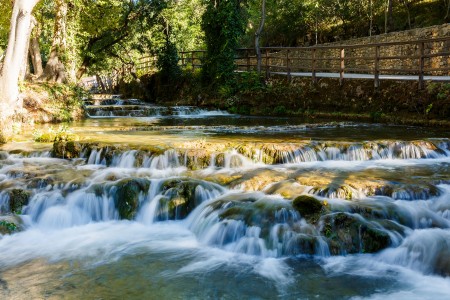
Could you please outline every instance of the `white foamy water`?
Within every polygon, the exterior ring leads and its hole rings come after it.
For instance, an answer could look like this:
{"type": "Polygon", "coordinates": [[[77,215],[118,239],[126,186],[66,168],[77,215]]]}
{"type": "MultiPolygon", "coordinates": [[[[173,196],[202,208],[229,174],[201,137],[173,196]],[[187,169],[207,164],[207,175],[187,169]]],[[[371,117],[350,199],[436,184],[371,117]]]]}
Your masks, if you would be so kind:
{"type": "MultiPolygon", "coordinates": [[[[298,148],[280,155],[284,160],[273,165],[262,164],[263,148],[246,155],[234,149],[225,152],[219,165],[213,155],[210,166],[199,170],[189,170],[181,151],[171,149],[155,155],[132,149],[107,153],[110,149],[100,148],[85,152],[83,158],[72,161],[50,158],[47,153],[7,154],[0,162],[0,212],[10,214],[11,196],[29,192],[29,202],[20,212],[24,228],[22,232],[0,236],[0,279],[11,285],[12,273],[34,271],[22,269],[23,264],[44,261],[44,269],[50,273],[51,266],[60,266],[65,271],[52,279],[73,286],[74,298],[83,298],[80,291],[89,289],[90,278],[104,278],[105,283],[120,298],[119,287],[130,286],[142,279],[144,290],[155,294],[160,287],[164,291],[160,298],[195,297],[186,293],[191,285],[194,292],[208,290],[201,298],[264,298],[303,299],[332,297],[350,299],[447,299],[450,294],[450,186],[447,181],[450,160],[445,142],[437,152],[427,143],[390,142],[373,145],[369,150],[358,144],[298,148]],[[331,223],[294,208],[291,199],[283,194],[268,195],[263,192],[248,192],[242,183],[230,187],[234,180],[252,180],[257,184],[264,180],[256,171],[279,172],[281,180],[289,181],[311,170],[330,172],[341,187],[342,171],[350,173],[362,170],[373,170],[381,182],[403,181],[413,187],[393,191],[387,196],[364,193],[347,185],[353,196],[348,200],[345,191],[321,184],[305,186],[303,193],[314,193],[323,210],[319,213],[342,223],[331,223]],[[365,234],[371,230],[386,238],[384,249],[374,254],[364,253],[365,234]],[[410,182],[406,170],[414,170],[422,179],[410,182]],[[338,226],[347,226],[355,236],[347,236],[338,226]],[[123,278],[122,286],[113,284],[116,278],[123,278]],[[157,288],[147,282],[159,282],[157,288]],[[333,235],[342,238],[333,241],[333,235]]],[[[96,290],[96,298],[111,298],[110,294],[96,290]]],[[[19,282],[27,289],[34,289],[33,282],[19,282]]],[[[187,114],[190,110],[177,109],[178,114],[187,114]]],[[[272,182],[265,191],[279,182],[272,182]]]]}

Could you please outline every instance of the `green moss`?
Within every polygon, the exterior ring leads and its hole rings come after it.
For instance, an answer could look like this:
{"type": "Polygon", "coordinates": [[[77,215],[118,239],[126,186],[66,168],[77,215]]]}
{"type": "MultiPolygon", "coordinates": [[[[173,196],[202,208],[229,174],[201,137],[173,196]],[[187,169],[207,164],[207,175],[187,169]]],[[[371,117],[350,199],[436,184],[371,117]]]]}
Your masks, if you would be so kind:
{"type": "Polygon", "coordinates": [[[9,191],[9,199],[10,211],[14,213],[21,213],[22,209],[22,207],[28,204],[30,196],[31,193],[28,191],[20,189],[13,189],[9,191]]]}
{"type": "Polygon", "coordinates": [[[299,212],[302,217],[306,217],[315,214],[320,213],[323,207],[323,206],[322,202],[311,196],[305,195],[301,195],[293,200],[292,203],[293,207],[299,212]]]}
{"type": "Polygon", "coordinates": [[[18,231],[18,226],[14,223],[3,220],[1,221],[0,222],[0,234],[4,234],[3,235],[7,234],[11,234],[17,231],[18,231]]]}
{"type": "Polygon", "coordinates": [[[146,193],[150,187],[150,183],[148,180],[132,178],[122,180],[116,184],[115,189],[115,200],[119,215],[120,219],[128,219],[130,220],[134,218],[137,212],[137,209],[139,205],[139,194],[142,192],[146,193]]]}
{"type": "Polygon", "coordinates": [[[64,158],[68,159],[75,158],[79,157],[81,152],[82,148],[81,144],[75,141],[59,140],[55,140],[54,144],[53,145],[53,156],[59,158],[64,158]]]}
{"type": "Polygon", "coordinates": [[[365,220],[361,217],[344,213],[336,213],[327,215],[322,218],[323,225],[320,233],[326,237],[331,253],[336,255],[356,253],[373,253],[384,249],[390,245],[390,238],[388,234],[370,222],[365,220]]]}

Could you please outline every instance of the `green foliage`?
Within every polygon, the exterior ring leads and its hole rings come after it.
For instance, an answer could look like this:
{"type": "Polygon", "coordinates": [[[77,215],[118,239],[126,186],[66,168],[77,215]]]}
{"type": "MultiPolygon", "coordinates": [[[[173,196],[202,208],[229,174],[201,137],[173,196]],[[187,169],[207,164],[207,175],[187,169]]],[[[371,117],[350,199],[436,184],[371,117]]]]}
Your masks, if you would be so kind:
{"type": "Polygon", "coordinates": [[[53,127],[49,127],[46,131],[43,131],[39,129],[33,131],[32,133],[33,139],[35,142],[39,142],[46,143],[58,141],[73,141],[78,139],[79,138],[75,135],[74,135],[72,130],[66,125],[62,125],[57,128],[59,129],[54,129],[53,127]]]}
{"type": "MultiPolygon", "coordinates": [[[[242,3],[238,0],[219,0],[215,1],[207,1],[206,9],[202,19],[202,28],[205,33],[205,41],[207,50],[205,59],[203,63],[203,80],[207,85],[228,86],[233,86],[235,65],[234,62],[235,51],[239,46],[239,40],[244,32],[245,22],[242,3]]],[[[220,94],[228,94],[228,91],[226,91],[220,94]]]]}
{"type": "Polygon", "coordinates": [[[425,110],[425,114],[428,115],[429,115],[430,112],[433,106],[433,103],[432,103],[428,105],[425,110]]]}
{"type": "Polygon", "coordinates": [[[380,122],[382,119],[384,115],[382,112],[378,111],[372,111],[374,112],[370,112],[370,116],[373,122],[380,122]]]}
{"type": "Polygon", "coordinates": [[[83,1],[79,0],[74,4],[79,8],[77,17],[78,45],[82,68],[90,68],[91,72],[99,73],[104,70],[118,69],[122,64],[133,64],[133,61],[137,59],[136,53],[143,53],[147,51],[147,46],[149,43],[149,31],[158,21],[159,14],[167,5],[166,1],[161,0],[151,1],[146,0],[126,1],[115,0],[111,1],[97,1],[93,0],[83,1]]]}
{"type": "Polygon", "coordinates": [[[168,40],[167,40],[164,47],[160,51],[158,54],[157,67],[162,77],[163,81],[168,82],[172,82],[180,78],[181,70],[178,64],[178,52],[175,44],[168,40]]]}
{"type": "Polygon", "coordinates": [[[9,234],[14,232],[18,230],[18,229],[17,225],[11,222],[8,222],[3,220],[1,221],[0,222],[0,233],[7,233],[9,234]]]}
{"type": "Polygon", "coordinates": [[[6,48],[9,30],[10,24],[10,20],[9,16],[11,15],[12,7],[12,1],[8,0],[0,0],[0,54],[0,58],[2,54],[2,53],[6,48]]]}
{"type": "MultiPolygon", "coordinates": [[[[330,42],[357,37],[368,36],[372,18],[372,34],[385,33],[385,13],[387,0],[363,0],[359,1],[347,0],[266,0],[267,13],[265,26],[262,36],[262,46],[299,46],[316,44],[316,33],[318,43],[330,42]]],[[[393,26],[390,31],[404,30],[409,29],[408,12],[410,17],[411,26],[417,28],[434,25],[442,24],[447,11],[446,0],[419,1],[413,0],[393,1],[393,26]]],[[[254,43],[254,35],[261,17],[261,0],[253,0],[248,2],[248,9],[249,21],[245,35],[242,39],[242,46],[252,47],[254,43]]]]}
{"type": "Polygon", "coordinates": [[[263,90],[266,86],[265,87],[264,81],[265,79],[263,75],[259,74],[256,72],[243,72],[236,74],[237,80],[236,81],[237,90],[241,91],[241,92],[245,91],[246,92],[259,91],[263,90]]]}
{"type": "Polygon", "coordinates": [[[281,105],[277,106],[276,106],[273,111],[273,114],[278,115],[286,115],[288,111],[287,110],[285,106],[281,105]]]}

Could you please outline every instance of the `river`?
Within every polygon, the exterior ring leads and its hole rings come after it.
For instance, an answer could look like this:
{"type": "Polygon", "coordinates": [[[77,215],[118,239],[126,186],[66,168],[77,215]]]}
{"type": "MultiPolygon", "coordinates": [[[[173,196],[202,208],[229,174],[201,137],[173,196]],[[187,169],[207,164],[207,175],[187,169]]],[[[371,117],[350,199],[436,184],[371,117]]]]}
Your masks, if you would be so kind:
{"type": "MultiPolygon", "coordinates": [[[[12,234],[0,235],[0,299],[363,299],[450,299],[450,135],[448,130],[280,117],[247,117],[191,107],[158,107],[131,100],[114,99],[87,103],[89,118],[69,125],[71,131],[80,138],[77,155],[69,159],[55,157],[51,144],[30,142],[33,133],[27,131],[0,149],[0,219],[18,223],[18,229],[12,234]]],[[[47,124],[39,130],[49,130],[47,124]]]]}

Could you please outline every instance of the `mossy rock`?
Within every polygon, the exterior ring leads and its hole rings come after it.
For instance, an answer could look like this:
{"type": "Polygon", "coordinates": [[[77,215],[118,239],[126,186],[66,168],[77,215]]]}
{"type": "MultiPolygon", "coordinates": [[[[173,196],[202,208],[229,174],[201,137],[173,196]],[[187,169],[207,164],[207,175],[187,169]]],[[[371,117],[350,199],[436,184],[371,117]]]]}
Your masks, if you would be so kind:
{"type": "Polygon", "coordinates": [[[319,213],[322,211],[323,206],[322,202],[311,196],[306,195],[302,195],[295,198],[292,202],[292,206],[299,212],[302,217],[306,218],[319,213]]]}
{"type": "Polygon", "coordinates": [[[200,149],[202,150],[192,150],[186,151],[184,156],[185,158],[185,164],[187,168],[191,170],[195,170],[207,168],[210,164],[211,160],[211,154],[210,152],[204,149],[200,149]]]}
{"type": "Polygon", "coordinates": [[[359,253],[372,253],[377,252],[388,247],[391,243],[388,233],[382,230],[381,226],[379,227],[358,215],[354,215],[345,213],[333,213],[325,216],[321,218],[323,225],[321,229],[321,234],[325,236],[327,239],[331,254],[336,255],[359,253]]]}
{"type": "Polygon", "coordinates": [[[0,216],[0,235],[7,235],[15,233],[24,230],[22,220],[17,216],[11,215],[9,216],[0,216]]]}
{"type": "Polygon", "coordinates": [[[162,186],[162,190],[164,194],[164,199],[167,199],[168,210],[168,218],[172,220],[177,219],[183,219],[201,203],[200,199],[196,199],[196,190],[198,186],[202,186],[205,189],[209,189],[206,183],[198,180],[182,179],[171,179],[164,182],[162,186]]]}
{"type": "Polygon", "coordinates": [[[0,151],[0,160],[6,160],[9,156],[7,152],[5,151],[0,151]]]}
{"type": "Polygon", "coordinates": [[[10,211],[13,213],[19,213],[22,211],[22,207],[26,205],[28,205],[31,193],[28,191],[21,189],[13,189],[8,192],[9,196],[9,201],[10,211]]]}
{"type": "Polygon", "coordinates": [[[139,197],[140,193],[147,193],[149,189],[150,185],[150,181],[144,179],[128,178],[122,180],[115,184],[114,188],[110,191],[114,193],[116,207],[118,211],[120,219],[126,219],[130,220],[134,218],[137,212],[139,204],[139,197]]]}
{"type": "Polygon", "coordinates": [[[70,159],[79,157],[82,149],[82,147],[80,143],[75,141],[69,141],[61,140],[59,141],[55,141],[53,145],[53,156],[59,158],[63,158],[70,159]]]}

